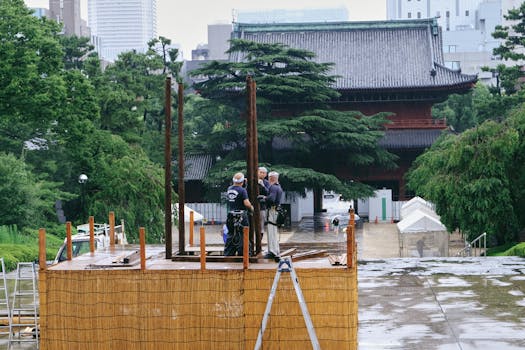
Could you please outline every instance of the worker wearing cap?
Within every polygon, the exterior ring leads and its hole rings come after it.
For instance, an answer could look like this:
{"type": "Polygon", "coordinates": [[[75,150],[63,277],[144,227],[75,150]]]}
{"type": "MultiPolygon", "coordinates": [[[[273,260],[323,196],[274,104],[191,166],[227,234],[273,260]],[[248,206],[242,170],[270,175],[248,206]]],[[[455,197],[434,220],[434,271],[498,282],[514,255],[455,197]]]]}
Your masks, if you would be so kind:
{"type": "Polygon", "coordinates": [[[242,218],[242,226],[246,227],[249,225],[246,210],[253,212],[254,208],[249,200],[247,190],[243,187],[245,180],[244,174],[239,172],[234,175],[232,179],[233,184],[227,188],[227,196],[228,214],[227,223],[228,233],[225,245],[224,255],[228,256],[237,255],[243,256],[243,239],[241,231],[241,237],[234,236],[240,232],[234,232],[233,217],[232,211],[243,211],[242,218]]]}

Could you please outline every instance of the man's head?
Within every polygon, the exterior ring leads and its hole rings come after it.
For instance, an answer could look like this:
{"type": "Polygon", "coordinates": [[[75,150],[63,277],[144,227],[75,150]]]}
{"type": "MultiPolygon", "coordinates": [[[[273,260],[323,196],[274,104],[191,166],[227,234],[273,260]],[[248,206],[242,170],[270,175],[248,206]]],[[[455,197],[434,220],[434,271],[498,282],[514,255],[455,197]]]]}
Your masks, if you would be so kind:
{"type": "Polygon", "coordinates": [[[237,186],[242,186],[245,180],[243,173],[239,172],[234,175],[232,179],[233,184],[237,186]]]}
{"type": "Polygon", "coordinates": [[[269,180],[269,181],[271,184],[279,182],[278,181],[279,175],[280,174],[274,171],[272,171],[268,174],[269,180]]]}
{"type": "Polygon", "coordinates": [[[267,168],[263,167],[259,167],[258,170],[258,179],[263,179],[267,176],[268,170],[267,172],[267,168]]]}

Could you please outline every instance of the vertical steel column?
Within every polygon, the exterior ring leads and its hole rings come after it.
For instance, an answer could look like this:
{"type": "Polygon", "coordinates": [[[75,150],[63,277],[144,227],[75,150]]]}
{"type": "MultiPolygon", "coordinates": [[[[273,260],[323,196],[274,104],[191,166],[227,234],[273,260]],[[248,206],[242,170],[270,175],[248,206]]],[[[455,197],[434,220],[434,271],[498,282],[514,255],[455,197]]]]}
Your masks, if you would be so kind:
{"type": "Polygon", "coordinates": [[[172,190],[171,177],[172,179],[171,170],[171,131],[172,127],[171,116],[171,77],[167,76],[165,83],[165,144],[164,157],[165,179],[165,191],[164,189],[165,199],[164,211],[165,217],[165,259],[172,259],[172,209],[171,204],[172,200],[171,198],[172,190]]]}
{"type": "MultiPolygon", "coordinates": [[[[250,202],[255,206],[252,189],[253,189],[253,171],[254,167],[253,158],[253,125],[252,90],[253,86],[252,81],[252,77],[248,76],[246,80],[247,102],[247,110],[246,133],[246,154],[247,172],[246,176],[247,182],[247,190],[250,202]]],[[[249,241],[252,248],[254,247],[254,241],[253,237],[255,221],[253,216],[249,216],[249,241]]]]}
{"type": "Polygon", "coordinates": [[[257,120],[256,95],[256,84],[255,80],[252,80],[251,93],[252,124],[252,139],[253,143],[252,147],[253,167],[253,180],[252,196],[255,210],[254,215],[255,243],[255,250],[254,255],[258,254],[262,251],[261,242],[261,232],[262,228],[260,226],[260,206],[257,198],[259,194],[258,177],[258,143],[257,120]]]}
{"type": "Polygon", "coordinates": [[[178,174],[179,172],[178,181],[179,205],[178,217],[179,241],[179,255],[185,255],[185,215],[184,211],[185,205],[184,173],[184,131],[183,129],[184,125],[183,121],[184,89],[182,82],[179,82],[178,87],[178,146],[179,150],[178,155],[179,160],[178,165],[178,174]]]}

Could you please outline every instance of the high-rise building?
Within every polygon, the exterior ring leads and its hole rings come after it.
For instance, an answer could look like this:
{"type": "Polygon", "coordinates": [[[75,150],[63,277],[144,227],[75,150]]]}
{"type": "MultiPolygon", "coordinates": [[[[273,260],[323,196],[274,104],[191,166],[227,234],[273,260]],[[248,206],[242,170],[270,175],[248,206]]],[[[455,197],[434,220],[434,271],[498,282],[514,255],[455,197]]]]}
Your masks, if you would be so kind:
{"type": "Polygon", "coordinates": [[[501,40],[492,38],[496,25],[508,25],[503,16],[512,8],[518,7],[521,1],[515,0],[387,0],[387,20],[401,19],[436,18],[443,31],[443,48],[446,67],[458,69],[467,74],[477,73],[481,82],[494,84],[495,80],[490,72],[483,72],[482,67],[495,67],[499,64],[509,64],[509,62],[501,60],[493,55],[493,49],[501,45],[501,40]]]}
{"type": "Polygon", "coordinates": [[[120,53],[135,50],[138,52],[146,52],[148,41],[157,36],[157,17],[156,0],[128,0],[124,1],[110,0],[88,0],[88,21],[91,29],[92,41],[100,57],[109,61],[114,61],[120,53]]]}
{"type": "Polygon", "coordinates": [[[49,0],[49,18],[63,24],[63,33],[69,36],[71,35],[82,36],[82,25],[80,4],[80,0],[49,0]]]}
{"type": "Polygon", "coordinates": [[[305,9],[279,9],[255,11],[238,11],[234,10],[234,21],[240,23],[285,23],[318,22],[324,22],[347,21],[349,17],[346,7],[329,8],[305,9]]]}
{"type": "Polygon", "coordinates": [[[228,54],[225,53],[229,48],[229,41],[231,37],[232,28],[232,24],[213,24],[208,26],[208,41],[209,59],[216,60],[223,60],[228,58],[228,54]]]}

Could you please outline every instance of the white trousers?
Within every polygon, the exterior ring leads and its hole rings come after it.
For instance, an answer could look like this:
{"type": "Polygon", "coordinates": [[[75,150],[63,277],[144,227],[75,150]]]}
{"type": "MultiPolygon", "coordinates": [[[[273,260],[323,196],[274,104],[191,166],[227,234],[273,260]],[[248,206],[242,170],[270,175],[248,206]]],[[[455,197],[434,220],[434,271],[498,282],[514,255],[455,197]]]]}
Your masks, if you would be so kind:
{"type": "Polygon", "coordinates": [[[265,233],[266,231],[265,226],[267,211],[265,209],[261,209],[260,212],[260,223],[261,233],[265,233]]]}
{"type": "Polygon", "coordinates": [[[273,254],[276,256],[280,256],[279,240],[279,236],[278,227],[270,223],[276,223],[277,217],[277,212],[274,206],[273,208],[268,209],[268,219],[267,232],[268,252],[273,254]]]}

